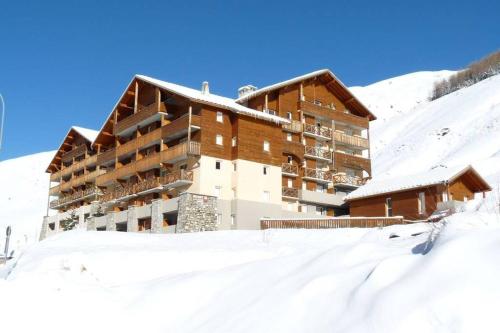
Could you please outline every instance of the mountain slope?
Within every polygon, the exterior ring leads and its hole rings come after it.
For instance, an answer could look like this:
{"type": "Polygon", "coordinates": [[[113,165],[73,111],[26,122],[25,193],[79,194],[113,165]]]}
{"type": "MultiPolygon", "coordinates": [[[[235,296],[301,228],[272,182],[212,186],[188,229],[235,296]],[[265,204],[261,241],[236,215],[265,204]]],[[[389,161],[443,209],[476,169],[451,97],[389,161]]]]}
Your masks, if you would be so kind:
{"type": "Polygon", "coordinates": [[[432,79],[448,75],[454,72],[438,72],[423,77],[421,72],[390,79],[393,84],[376,84],[362,88],[354,88],[355,93],[365,104],[370,105],[379,119],[372,123],[371,129],[373,177],[382,177],[408,174],[425,171],[440,165],[450,166],[472,164],[493,184],[498,183],[500,170],[500,74],[431,102],[421,99],[429,94],[432,88],[432,79]],[[390,105],[395,105],[398,107],[390,109],[390,105]],[[400,96],[404,96],[406,100],[402,101],[400,96]]]}
{"type": "Polygon", "coordinates": [[[11,244],[10,248],[17,251],[22,249],[27,245],[36,241],[41,227],[43,216],[46,215],[47,203],[47,198],[49,183],[49,177],[45,170],[49,163],[55,152],[45,152],[3,161],[0,162],[0,239],[1,251],[3,252],[5,229],[8,225],[12,226],[11,244]]]}

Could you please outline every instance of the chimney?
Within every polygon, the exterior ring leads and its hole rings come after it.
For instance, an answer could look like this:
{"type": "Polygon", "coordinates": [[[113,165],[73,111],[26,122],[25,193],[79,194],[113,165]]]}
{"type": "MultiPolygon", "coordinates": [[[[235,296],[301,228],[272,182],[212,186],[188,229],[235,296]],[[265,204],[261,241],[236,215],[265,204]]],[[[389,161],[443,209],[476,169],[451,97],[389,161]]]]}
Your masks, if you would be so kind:
{"type": "Polygon", "coordinates": [[[257,87],[256,87],[252,85],[247,85],[240,87],[238,90],[238,97],[240,98],[245,96],[257,90],[257,87]]]}
{"type": "Polygon", "coordinates": [[[202,84],[202,88],[201,90],[202,94],[207,95],[210,93],[209,90],[209,83],[206,81],[205,80],[202,84]]]}

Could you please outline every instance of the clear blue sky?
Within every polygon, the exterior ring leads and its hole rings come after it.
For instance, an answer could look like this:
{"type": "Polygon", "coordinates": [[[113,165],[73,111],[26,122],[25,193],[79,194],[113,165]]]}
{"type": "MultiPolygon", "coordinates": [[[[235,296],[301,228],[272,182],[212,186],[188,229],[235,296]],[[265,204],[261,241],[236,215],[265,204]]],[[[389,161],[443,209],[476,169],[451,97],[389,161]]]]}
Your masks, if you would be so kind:
{"type": "Polygon", "coordinates": [[[500,47],[500,1],[293,1],[129,1],[67,1],[2,1],[0,8],[0,92],[6,98],[7,110],[4,146],[0,154],[0,160],[57,148],[69,127],[75,125],[98,129],[134,73],[139,73],[198,88],[204,80],[210,81],[211,92],[234,97],[238,87],[248,83],[260,86],[325,67],[332,69],[347,85],[364,85],[397,75],[424,70],[458,69],[500,47]]]}

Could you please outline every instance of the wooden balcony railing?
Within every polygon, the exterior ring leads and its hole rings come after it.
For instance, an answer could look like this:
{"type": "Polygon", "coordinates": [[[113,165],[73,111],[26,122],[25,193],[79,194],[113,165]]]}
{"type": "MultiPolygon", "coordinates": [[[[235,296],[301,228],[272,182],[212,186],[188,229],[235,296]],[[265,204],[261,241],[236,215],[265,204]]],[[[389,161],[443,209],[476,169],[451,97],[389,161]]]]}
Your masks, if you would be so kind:
{"type": "Polygon", "coordinates": [[[337,111],[329,107],[315,104],[315,103],[307,101],[299,101],[299,109],[306,113],[314,115],[348,124],[354,125],[363,128],[369,128],[369,122],[368,118],[358,116],[348,113],[337,111]]]}
{"type": "Polygon", "coordinates": [[[137,183],[121,185],[113,189],[106,191],[102,197],[100,202],[106,202],[133,195],[139,195],[143,192],[155,189],[161,190],[163,186],[172,186],[192,183],[193,179],[193,171],[179,170],[161,177],[149,177],[137,183]]]}
{"type": "Polygon", "coordinates": [[[147,106],[139,106],[137,112],[117,122],[114,126],[114,135],[117,135],[127,129],[146,119],[151,117],[158,113],[158,104],[154,103],[147,106]]]}
{"type": "Polygon", "coordinates": [[[343,173],[337,173],[332,176],[332,178],[334,185],[347,185],[356,187],[364,185],[368,179],[355,176],[350,176],[343,173]]]}
{"type": "Polygon", "coordinates": [[[76,148],[62,154],[61,157],[62,162],[67,162],[73,159],[73,157],[79,156],[85,154],[85,153],[87,150],[87,146],[84,144],[77,146],[76,148]]]}
{"type": "Polygon", "coordinates": [[[76,171],[83,169],[85,167],[92,166],[96,165],[97,159],[97,155],[92,155],[94,156],[90,156],[83,160],[77,162],[63,169],[58,171],[58,172],[51,174],[50,179],[52,181],[60,181],[62,176],[63,177],[64,177],[71,174],[76,171]]]}
{"type": "Polygon", "coordinates": [[[129,153],[134,152],[138,149],[140,149],[146,145],[155,141],[161,140],[162,128],[158,128],[154,130],[141,136],[131,140],[115,148],[116,154],[119,157],[129,153]]]}
{"type": "Polygon", "coordinates": [[[95,197],[102,195],[102,191],[99,188],[95,187],[91,187],[87,189],[82,191],[78,191],[70,195],[67,195],[55,200],[50,201],[50,208],[53,209],[75,202],[79,201],[92,196],[97,196],[95,197]]]}
{"type": "Polygon", "coordinates": [[[369,149],[369,140],[367,139],[356,136],[350,135],[345,134],[341,132],[335,131],[334,135],[335,141],[340,142],[340,143],[361,148],[365,149],[369,149]]]}
{"type": "Polygon", "coordinates": [[[283,130],[291,132],[299,133],[302,132],[302,123],[299,121],[293,120],[292,119],[290,124],[283,124],[282,126],[283,130]]]}
{"type": "Polygon", "coordinates": [[[298,198],[298,189],[294,188],[286,187],[282,187],[282,195],[283,197],[292,198],[298,198]]]}
{"type": "Polygon", "coordinates": [[[282,169],[282,173],[284,174],[296,176],[298,175],[298,167],[294,165],[287,163],[283,163],[281,169],[282,169]]]}
{"type": "Polygon", "coordinates": [[[112,148],[97,155],[97,164],[100,165],[110,161],[114,161],[115,159],[115,148],[112,148]]]}
{"type": "Polygon", "coordinates": [[[304,155],[314,158],[326,160],[331,160],[332,156],[332,153],[328,150],[319,147],[309,146],[305,146],[304,151],[304,155]]]}
{"type": "MultiPolygon", "coordinates": [[[[174,120],[170,123],[162,127],[162,138],[167,139],[173,138],[181,136],[186,133],[187,133],[189,124],[189,118],[188,114],[186,114],[174,120]]],[[[191,115],[191,126],[200,127],[200,116],[196,115],[191,115]]]]}
{"type": "Polygon", "coordinates": [[[64,182],[57,186],[52,188],[49,192],[52,195],[56,194],[60,192],[64,192],[70,190],[71,188],[79,186],[88,183],[94,183],[95,179],[100,175],[104,174],[106,170],[94,170],[94,171],[84,174],[75,177],[66,182],[64,182]],[[57,192],[56,190],[52,191],[53,188],[58,188],[57,192]]]}
{"type": "Polygon", "coordinates": [[[100,176],[96,181],[98,186],[105,186],[119,179],[123,179],[133,175],[139,172],[143,172],[155,168],[159,168],[161,163],[172,163],[186,158],[191,155],[200,155],[200,142],[191,141],[189,144],[187,142],[179,144],[161,152],[154,153],[136,161],[133,161],[126,165],[110,171],[100,176]]]}
{"type": "Polygon", "coordinates": [[[371,164],[370,159],[355,155],[347,154],[339,152],[334,152],[334,162],[336,167],[342,165],[348,167],[360,168],[366,171],[371,175],[371,164]]]}
{"type": "Polygon", "coordinates": [[[310,135],[327,139],[331,139],[332,138],[332,134],[333,132],[331,128],[323,126],[319,127],[311,124],[304,124],[304,134],[306,135],[310,135]]]}
{"type": "Polygon", "coordinates": [[[273,229],[314,229],[347,228],[381,228],[387,226],[402,224],[406,223],[402,216],[395,217],[349,217],[345,218],[341,217],[335,218],[301,219],[261,219],[261,229],[263,230],[272,228],[273,229]]]}
{"type": "Polygon", "coordinates": [[[304,178],[307,178],[320,181],[323,182],[331,182],[332,180],[332,175],[330,171],[327,171],[319,169],[309,168],[305,168],[304,171],[304,178]]]}

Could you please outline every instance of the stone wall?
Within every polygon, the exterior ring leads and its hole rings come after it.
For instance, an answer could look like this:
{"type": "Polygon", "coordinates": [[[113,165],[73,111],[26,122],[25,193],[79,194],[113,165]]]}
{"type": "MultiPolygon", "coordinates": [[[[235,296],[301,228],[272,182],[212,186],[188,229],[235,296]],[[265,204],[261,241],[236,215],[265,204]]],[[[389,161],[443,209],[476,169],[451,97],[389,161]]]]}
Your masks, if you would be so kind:
{"type": "Polygon", "coordinates": [[[189,193],[184,193],[179,196],[178,207],[177,230],[178,233],[187,232],[212,231],[217,230],[217,219],[216,215],[217,203],[217,198],[213,196],[200,195],[189,193]]]}

